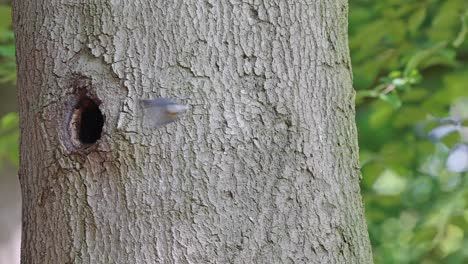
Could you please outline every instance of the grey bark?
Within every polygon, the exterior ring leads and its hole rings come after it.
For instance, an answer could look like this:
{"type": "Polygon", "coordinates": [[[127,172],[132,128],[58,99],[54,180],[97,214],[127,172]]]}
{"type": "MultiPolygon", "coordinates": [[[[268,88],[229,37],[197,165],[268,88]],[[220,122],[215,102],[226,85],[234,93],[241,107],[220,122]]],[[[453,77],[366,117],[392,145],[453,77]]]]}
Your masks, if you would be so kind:
{"type": "Polygon", "coordinates": [[[347,2],[343,0],[272,1],[133,1],[129,0],[99,1],[22,0],[14,2],[14,21],[17,41],[18,79],[22,136],[20,177],[23,201],[22,263],[371,263],[372,259],[360,195],[358,153],[350,63],[347,41],[347,2]],[[145,130],[140,127],[138,98],[173,97],[192,107],[183,119],[157,130],[145,130]],[[74,108],[83,96],[96,101],[105,118],[102,136],[93,146],[81,145],[73,131],[74,108]]]}

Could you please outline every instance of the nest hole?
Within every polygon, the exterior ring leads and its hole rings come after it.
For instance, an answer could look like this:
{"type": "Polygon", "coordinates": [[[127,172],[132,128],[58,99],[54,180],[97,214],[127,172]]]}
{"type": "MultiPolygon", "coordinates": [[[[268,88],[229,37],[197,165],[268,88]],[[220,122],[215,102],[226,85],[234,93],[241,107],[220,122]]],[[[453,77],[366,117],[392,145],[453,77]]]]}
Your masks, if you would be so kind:
{"type": "Polygon", "coordinates": [[[71,125],[72,139],[75,145],[82,146],[86,146],[94,144],[101,138],[104,122],[104,117],[99,107],[99,103],[89,97],[85,96],[85,97],[80,98],[75,108],[73,113],[71,125]]]}

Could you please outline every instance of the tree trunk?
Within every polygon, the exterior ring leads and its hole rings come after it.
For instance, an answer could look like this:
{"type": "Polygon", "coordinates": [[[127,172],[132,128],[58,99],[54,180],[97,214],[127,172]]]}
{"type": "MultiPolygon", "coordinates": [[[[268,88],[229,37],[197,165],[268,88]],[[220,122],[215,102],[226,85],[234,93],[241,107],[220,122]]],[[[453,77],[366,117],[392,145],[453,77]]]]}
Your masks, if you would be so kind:
{"type": "Polygon", "coordinates": [[[14,2],[14,19],[17,43],[18,81],[22,135],[20,179],[22,187],[23,215],[22,263],[371,263],[372,259],[359,188],[358,153],[350,63],[347,41],[347,4],[346,0],[270,1],[128,1],[96,1],[21,0],[14,2]],[[177,122],[152,130],[142,128],[138,98],[172,97],[191,106],[189,113],[177,122]]]}

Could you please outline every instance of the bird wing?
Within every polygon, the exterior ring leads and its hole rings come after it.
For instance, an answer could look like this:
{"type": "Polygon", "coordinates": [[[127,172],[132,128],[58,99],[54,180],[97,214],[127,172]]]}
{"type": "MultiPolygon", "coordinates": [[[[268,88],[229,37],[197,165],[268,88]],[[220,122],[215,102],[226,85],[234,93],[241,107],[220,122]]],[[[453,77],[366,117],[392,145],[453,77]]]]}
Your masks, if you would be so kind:
{"type": "Polygon", "coordinates": [[[144,127],[151,128],[157,128],[177,120],[179,118],[172,116],[168,115],[167,106],[174,103],[169,100],[165,98],[159,98],[152,100],[140,100],[143,107],[143,123],[144,127]]]}

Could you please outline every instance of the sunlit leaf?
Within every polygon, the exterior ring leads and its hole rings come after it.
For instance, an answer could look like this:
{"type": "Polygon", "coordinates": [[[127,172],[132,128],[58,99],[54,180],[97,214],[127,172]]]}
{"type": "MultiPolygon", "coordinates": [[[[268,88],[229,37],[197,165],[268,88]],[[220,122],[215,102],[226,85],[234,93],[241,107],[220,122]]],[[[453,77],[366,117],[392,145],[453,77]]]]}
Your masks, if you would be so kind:
{"type": "Polygon", "coordinates": [[[443,254],[443,256],[446,256],[455,251],[461,248],[463,241],[464,236],[464,232],[460,227],[453,225],[449,225],[446,230],[446,231],[445,235],[443,239],[440,243],[439,247],[443,254]]]}
{"type": "Polygon", "coordinates": [[[397,195],[399,194],[405,189],[406,185],[406,180],[394,172],[390,170],[385,170],[378,178],[375,183],[374,182],[373,188],[378,194],[385,195],[397,195]]]}
{"type": "MultiPolygon", "coordinates": [[[[452,105],[450,109],[450,114],[452,117],[456,117],[460,119],[461,120],[468,120],[468,97],[463,97],[465,98],[460,98],[454,103],[452,105]]],[[[467,92],[468,90],[468,84],[467,82],[466,86],[467,92]]]]}

